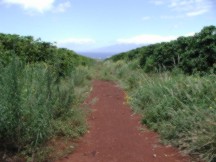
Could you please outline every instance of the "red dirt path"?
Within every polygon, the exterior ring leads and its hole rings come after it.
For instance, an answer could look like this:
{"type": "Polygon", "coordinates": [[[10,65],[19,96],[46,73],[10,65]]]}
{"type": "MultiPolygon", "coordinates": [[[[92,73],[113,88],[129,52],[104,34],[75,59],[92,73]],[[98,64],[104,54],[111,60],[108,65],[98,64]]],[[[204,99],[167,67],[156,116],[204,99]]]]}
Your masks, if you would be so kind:
{"type": "Polygon", "coordinates": [[[134,115],[128,105],[124,103],[125,101],[125,95],[123,91],[113,83],[102,81],[97,80],[93,82],[93,90],[90,95],[86,102],[87,104],[91,102],[95,97],[98,101],[90,106],[93,111],[90,116],[88,121],[89,125],[89,132],[78,142],[78,146],[74,153],[56,162],[188,162],[192,161],[188,156],[184,156],[180,154],[178,150],[169,146],[165,146],[160,143],[157,134],[153,132],[148,130],[140,124],[140,119],[138,115],[134,115]]]}

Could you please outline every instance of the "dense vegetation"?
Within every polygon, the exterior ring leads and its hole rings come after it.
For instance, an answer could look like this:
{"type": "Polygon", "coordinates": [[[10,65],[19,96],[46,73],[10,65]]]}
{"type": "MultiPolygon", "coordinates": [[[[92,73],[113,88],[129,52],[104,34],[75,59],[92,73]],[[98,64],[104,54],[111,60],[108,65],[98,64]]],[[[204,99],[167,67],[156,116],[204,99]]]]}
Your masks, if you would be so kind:
{"type": "Polygon", "coordinates": [[[134,59],[139,59],[139,65],[143,68],[145,72],[161,72],[169,70],[178,69],[182,71],[187,74],[202,73],[200,74],[209,73],[216,73],[216,26],[209,26],[204,28],[198,33],[193,36],[184,37],[180,37],[176,40],[154,44],[139,48],[111,57],[111,60],[115,61],[122,60],[130,61],[134,59]]]}
{"type": "Polygon", "coordinates": [[[93,60],[79,55],[72,51],[66,49],[58,48],[52,44],[47,42],[42,42],[40,39],[36,40],[29,36],[25,37],[17,35],[0,34],[0,112],[1,116],[0,121],[0,150],[20,152],[22,154],[31,157],[34,153],[34,161],[42,161],[41,156],[37,157],[37,152],[40,152],[39,146],[40,146],[49,139],[54,136],[64,136],[77,137],[84,133],[86,128],[83,111],[77,107],[81,100],[80,95],[86,90],[87,80],[90,79],[90,75],[87,69],[93,62],[93,60]]]}
{"type": "Polygon", "coordinates": [[[52,65],[57,69],[54,70],[58,70],[60,75],[67,75],[65,74],[70,72],[67,70],[70,70],[80,65],[90,65],[93,61],[93,60],[77,54],[73,51],[63,48],[58,48],[53,44],[49,42],[45,42],[38,39],[35,40],[32,36],[23,36],[7,34],[1,34],[0,32],[0,60],[2,65],[7,65],[12,59],[14,55],[18,56],[20,60],[26,63],[46,62],[47,64],[52,65]]]}
{"type": "Polygon", "coordinates": [[[191,37],[181,37],[174,41],[147,46],[114,56],[104,62],[104,67],[101,73],[102,79],[110,79],[117,80],[128,92],[126,99],[132,106],[134,111],[142,114],[142,123],[148,126],[149,128],[158,132],[165,143],[169,143],[193,155],[198,156],[206,161],[212,162],[216,161],[216,77],[215,73],[216,59],[216,36],[215,31],[216,27],[210,26],[205,28],[200,32],[191,37]]]}

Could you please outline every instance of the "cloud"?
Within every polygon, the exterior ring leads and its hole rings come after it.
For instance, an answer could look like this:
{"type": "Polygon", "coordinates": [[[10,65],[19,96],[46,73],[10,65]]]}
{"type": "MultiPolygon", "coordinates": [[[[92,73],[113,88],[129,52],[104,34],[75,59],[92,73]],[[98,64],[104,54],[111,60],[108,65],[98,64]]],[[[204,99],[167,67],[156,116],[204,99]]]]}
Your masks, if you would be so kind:
{"type": "Polygon", "coordinates": [[[65,1],[65,2],[59,4],[55,7],[54,7],[53,11],[57,13],[61,12],[65,12],[67,9],[71,7],[71,3],[69,1],[65,1]]]}
{"type": "Polygon", "coordinates": [[[84,38],[69,38],[57,41],[56,44],[58,47],[62,48],[66,48],[76,51],[86,51],[93,48],[97,45],[95,40],[91,38],[87,38],[88,37],[84,38]]]}
{"type": "Polygon", "coordinates": [[[90,38],[68,38],[63,40],[57,41],[58,46],[59,45],[72,44],[81,45],[85,45],[94,44],[95,42],[95,40],[90,38]]]}
{"type": "MultiPolygon", "coordinates": [[[[143,35],[138,35],[133,37],[127,38],[123,38],[117,39],[117,43],[122,44],[134,44],[138,45],[149,44],[153,44],[163,42],[168,42],[172,40],[176,40],[179,36],[175,35],[170,35],[166,36],[150,34],[141,34],[143,35]]],[[[187,33],[183,35],[180,36],[186,36],[184,37],[190,36],[194,36],[195,34],[195,32],[191,32],[187,33]]]]}
{"type": "Polygon", "coordinates": [[[170,19],[177,18],[190,17],[202,15],[206,13],[211,11],[212,10],[213,2],[212,0],[162,0],[164,1],[158,0],[151,0],[150,2],[154,4],[155,5],[165,5],[172,11],[178,13],[178,16],[173,15],[169,16],[171,15],[166,16],[166,15],[160,17],[163,19],[170,19]]]}
{"type": "Polygon", "coordinates": [[[152,18],[149,16],[146,16],[142,17],[143,22],[144,21],[149,20],[152,18]]]}
{"type": "Polygon", "coordinates": [[[177,36],[165,36],[157,35],[153,35],[143,34],[145,35],[140,35],[129,38],[123,38],[117,39],[117,42],[121,44],[152,44],[160,42],[166,42],[177,39],[177,36]]]}
{"type": "Polygon", "coordinates": [[[186,16],[196,16],[201,15],[205,13],[210,11],[211,9],[211,1],[207,0],[171,0],[171,1],[169,5],[170,8],[175,11],[183,13],[186,16]]]}
{"type": "Polygon", "coordinates": [[[18,5],[22,7],[26,10],[34,10],[42,13],[43,12],[47,10],[50,10],[52,8],[54,1],[55,0],[3,0],[3,3],[11,5],[18,5]]]}
{"type": "Polygon", "coordinates": [[[186,14],[186,15],[190,17],[195,16],[201,15],[207,12],[208,12],[208,10],[204,8],[205,9],[199,10],[195,11],[197,10],[189,12],[186,14]]]}
{"type": "Polygon", "coordinates": [[[10,5],[16,5],[20,6],[26,11],[41,13],[43,13],[47,11],[59,12],[63,12],[68,8],[71,6],[70,1],[66,1],[56,4],[55,3],[56,0],[2,0],[3,4],[10,5]]]}
{"type": "Polygon", "coordinates": [[[184,35],[185,36],[194,36],[195,34],[195,32],[191,32],[184,35]]]}

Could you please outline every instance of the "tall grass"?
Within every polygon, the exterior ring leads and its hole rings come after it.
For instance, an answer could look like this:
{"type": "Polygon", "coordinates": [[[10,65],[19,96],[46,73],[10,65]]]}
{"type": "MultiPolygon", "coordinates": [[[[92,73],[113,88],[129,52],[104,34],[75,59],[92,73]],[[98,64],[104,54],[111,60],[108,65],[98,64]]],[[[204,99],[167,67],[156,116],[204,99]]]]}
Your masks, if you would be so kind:
{"type": "Polygon", "coordinates": [[[86,129],[84,114],[81,109],[76,108],[78,99],[76,92],[77,87],[82,86],[89,75],[85,69],[79,68],[76,70],[72,71],[70,75],[64,78],[59,78],[55,71],[52,67],[44,63],[25,64],[15,57],[7,66],[1,66],[0,75],[0,136],[1,149],[21,151],[31,147],[29,154],[38,146],[54,135],[60,135],[76,137],[84,133],[86,129]]]}
{"type": "Polygon", "coordinates": [[[127,63],[121,61],[114,64],[110,62],[106,69],[113,71],[111,73],[115,75],[115,79],[119,81],[124,88],[129,92],[129,97],[127,98],[135,111],[142,114],[142,123],[146,125],[153,130],[157,131],[161,136],[164,142],[172,144],[191,154],[199,155],[201,158],[211,162],[216,161],[216,75],[201,76],[187,76],[182,74],[170,73],[146,74],[136,66],[136,61],[127,63]]]}
{"type": "Polygon", "coordinates": [[[142,122],[154,130],[159,132],[162,138],[183,149],[187,150],[192,154],[196,153],[200,154],[205,151],[204,159],[205,158],[211,161],[216,158],[216,141],[213,137],[215,136],[216,125],[213,123],[216,123],[216,76],[201,77],[189,76],[165,76],[158,77],[150,77],[133,93],[131,102],[134,108],[142,111],[143,117],[142,122]]]}

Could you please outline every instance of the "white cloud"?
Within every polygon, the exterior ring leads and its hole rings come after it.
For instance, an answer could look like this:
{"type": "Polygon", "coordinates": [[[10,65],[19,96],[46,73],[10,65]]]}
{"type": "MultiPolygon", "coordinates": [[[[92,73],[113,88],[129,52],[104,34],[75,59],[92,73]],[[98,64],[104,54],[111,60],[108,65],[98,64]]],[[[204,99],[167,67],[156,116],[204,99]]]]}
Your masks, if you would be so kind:
{"type": "Polygon", "coordinates": [[[69,1],[65,1],[65,2],[59,4],[55,7],[54,7],[53,11],[57,13],[60,12],[64,12],[69,8],[71,7],[71,3],[69,1]]]}
{"type": "Polygon", "coordinates": [[[195,34],[195,32],[192,32],[185,34],[185,36],[194,36],[195,34]]]}
{"type": "Polygon", "coordinates": [[[42,13],[43,12],[47,10],[50,10],[52,8],[54,1],[55,0],[3,0],[3,3],[13,5],[18,5],[22,7],[26,10],[35,10],[42,13]]]}
{"type": "Polygon", "coordinates": [[[90,38],[68,38],[63,40],[57,41],[58,46],[59,45],[72,44],[81,45],[85,45],[94,44],[95,42],[95,40],[90,38]]]}
{"type": "Polygon", "coordinates": [[[192,16],[196,16],[201,15],[207,12],[208,12],[208,10],[204,8],[205,9],[199,10],[195,11],[197,10],[189,12],[186,14],[186,15],[190,17],[192,16]]]}
{"type": "Polygon", "coordinates": [[[145,34],[147,35],[143,34],[145,35],[140,35],[129,38],[121,38],[117,40],[118,43],[123,44],[152,44],[160,42],[166,42],[177,39],[177,36],[167,36],[155,35],[151,35],[145,34]]]}
{"type": "Polygon", "coordinates": [[[152,18],[149,16],[146,16],[142,17],[143,22],[144,21],[149,20],[152,18]]]}
{"type": "Polygon", "coordinates": [[[96,47],[97,45],[95,40],[91,38],[85,37],[83,38],[69,38],[57,41],[56,44],[58,47],[62,48],[66,48],[76,51],[88,51],[88,50],[96,47]]]}
{"type": "Polygon", "coordinates": [[[170,35],[166,36],[150,34],[146,34],[138,35],[133,37],[127,38],[123,38],[117,39],[117,43],[122,44],[139,44],[137,45],[142,44],[153,44],[163,42],[168,42],[172,40],[176,40],[178,37],[183,36],[187,37],[188,36],[194,36],[195,34],[195,32],[190,32],[188,33],[187,33],[183,35],[178,36],[176,35],[170,35]]]}
{"type": "Polygon", "coordinates": [[[167,15],[160,17],[163,19],[171,19],[175,18],[190,17],[195,16],[202,15],[212,10],[212,7],[214,2],[211,0],[162,0],[151,0],[149,1],[155,5],[166,5],[171,11],[176,12],[179,14],[177,15],[181,14],[181,16],[170,15],[166,16],[167,15]]]}
{"type": "Polygon", "coordinates": [[[71,6],[70,1],[66,1],[56,4],[55,3],[56,0],[2,0],[3,4],[10,5],[16,5],[21,6],[24,10],[32,12],[36,12],[43,13],[47,11],[59,12],[63,12],[68,8],[71,6]]]}
{"type": "Polygon", "coordinates": [[[170,8],[175,11],[183,13],[186,16],[196,16],[201,15],[205,13],[210,11],[212,6],[211,3],[211,1],[207,0],[171,0],[171,1],[169,5],[170,8]]]}

